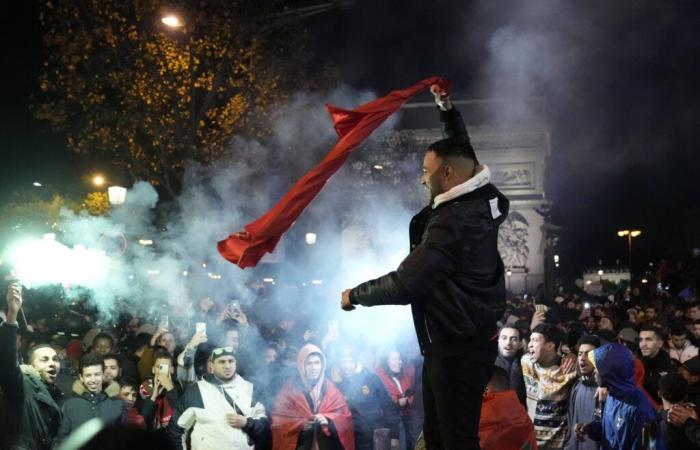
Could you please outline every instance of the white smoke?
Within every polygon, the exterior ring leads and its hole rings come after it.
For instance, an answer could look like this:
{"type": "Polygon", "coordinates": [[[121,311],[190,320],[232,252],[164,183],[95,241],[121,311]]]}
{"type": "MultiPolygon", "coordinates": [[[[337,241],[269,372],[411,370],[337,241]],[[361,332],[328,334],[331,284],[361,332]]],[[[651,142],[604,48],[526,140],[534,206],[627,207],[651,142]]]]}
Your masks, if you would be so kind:
{"type": "MultiPolygon", "coordinates": [[[[152,313],[189,307],[204,295],[222,302],[236,298],[247,304],[255,300],[248,286],[261,283],[263,277],[275,276],[278,285],[295,287],[301,295],[319,299],[316,310],[321,325],[327,320],[341,319],[341,328],[351,335],[362,332],[369,341],[381,341],[411,326],[409,308],[359,310],[347,315],[340,313],[339,302],[342,290],[395,269],[408,250],[407,228],[411,213],[400,206],[403,187],[381,193],[372,201],[361,200],[353,175],[347,166],[342,169],[284,238],[274,256],[281,256],[281,262],[274,264],[261,263],[257,268],[243,270],[221,259],[215,244],[256,218],[274,204],[295,180],[321,160],[338,139],[324,106],[326,102],[351,109],[376,97],[372,92],[359,92],[344,86],[330,92],[298,93],[278,111],[271,138],[264,143],[238,138],[232,140],[229,156],[211,168],[190,162],[187,166],[181,195],[169,204],[159,204],[156,190],[149,183],[137,182],[127,191],[126,202],[100,217],[63,211],[57,241],[36,241],[43,251],[24,246],[11,258],[22,282],[31,288],[54,283],[70,287],[81,286],[91,291],[91,298],[104,320],[114,316],[116,299],[130,299],[140,310],[152,313]],[[350,259],[342,260],[345,235],[342,230],[348,217],[374,231],[370,239],[357,243],[350,259]],[[312,249],[302,241],[306,231],[318,232],[318,241],[312,249]]],[[[397,122],[395,116],[372,136],[377,140],[397,122]]],[[[281,302],[297,302],[296,298],[280,298],[281,302]]],[[[418,167],[409,169],[418,174],[418,167]]]]}

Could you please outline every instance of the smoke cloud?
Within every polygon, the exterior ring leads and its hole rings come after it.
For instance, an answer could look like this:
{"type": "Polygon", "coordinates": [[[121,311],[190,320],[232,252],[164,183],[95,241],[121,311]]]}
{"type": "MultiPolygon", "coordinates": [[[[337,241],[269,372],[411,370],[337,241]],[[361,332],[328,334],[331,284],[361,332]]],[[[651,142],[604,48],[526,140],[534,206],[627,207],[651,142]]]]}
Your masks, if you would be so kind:
{"type": "MultiPolygon", "coordinates": [[[[411,326],[409,309],[405,307],[356,311],[351,314],[340,314],[339,301],[342,290],[395,269],[408,250],[407,226],[411,215],[396,199],[405,187],[377,193],[370,199],[361,198],[355,173],[347,166],[338,173],[281,242],[277,250],[254,269],[242,270],[222,259],[216,250],[216,242],[237,231],[271,207],[296,179],[316,164],[338,139],[323,103],[352,108],[377,97],[374,93],[342,86],[330,92],[299,92],[278,110],[272,136],[264,142],[237,138],[230,143],[230,156],[210,168],[190,162],[187,166],[181,195],[169,204],[159,204],[157,191],[147,182],[137,182],[128,191],[124,205],[113,206],[108,215],[99,217],[63,210],[56,240],[44,239],[17,248],[11,259],[22,282],[30,288],[62,283],[69,299],[84,293],[87,289],[104,323],[112,320],[118,308],[127,304],[152,317],[173,310],[192,307],[200,297],[210,297],[223,304],[234,298],[249,306],[255,299],[253,286],[265,286],[274,294],[276,303],[293,309],[301,303],[308,302],[316,320],[312,327],[325,334],[328,321],[339,320],[344,334],[362,336],[368,342],[389,341],[411,326]],[[304,234],[315,232],[319,238],[313,247],[304,243],[304,234]]],[[[397,119],[393,118],[378,130],[360,152],[377,150],[397,119]]]]}

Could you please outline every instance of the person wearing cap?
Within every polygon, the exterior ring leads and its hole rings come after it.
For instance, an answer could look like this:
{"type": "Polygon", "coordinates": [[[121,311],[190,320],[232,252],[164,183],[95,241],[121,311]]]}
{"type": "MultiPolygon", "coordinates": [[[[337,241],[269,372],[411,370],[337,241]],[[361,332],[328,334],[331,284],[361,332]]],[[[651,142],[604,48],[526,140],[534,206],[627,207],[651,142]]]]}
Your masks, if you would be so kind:
{"type": "Polygon", "coordinates": [[[176,449],[201,450],[234,448],[247,450],[258,449],[268,449],[270,445],[270,425],[264,406],[255,400],[253,384],[243,378],[236,372],[237,368],[233,348],[229,347],[214,348],[208,361],[208,373],[204,375],[202,380],[188,387],[184,394],[175,402],[172,418],[167,429],[171,441],[176,449]]]}
{"type": "MultiPolygon", "coordinates": [[[[51,449],[62,420],[61,406],[63,402],[63,394],[55,384],[56,379],[60,371],[60,362],[56,351],[47,344],[40,344],[29,350],[27,366],[19,366],[16,337],[19,328],[17,318],[23,303],[21,287],[11,284],[7,292],[7,319],[0,327],[0,389],[5,397],[2,406],[14,412],[5,416],[8,421],[3,424],[7,432],[16,433],[16,448],[27,449],[51,449]]],[[[3,439],[10,437],[5,435],[3,439]]]]}
{"type": "Polygon", "coordinates": [[[688,384],[688,394],[687,401],[696,405],[696,409],[700,411],[700,357],[696,356],[685,361],[679,368],[679,374],[685,379],[688,384]]]}
{"type": "Polygon", "coordinates": [[[599,442],[601,450],[630,450],[644,448],[664,449],[663,442],[658,430],[658,421],[655,409],[647,397],[635,383],[634,376],[634,361],[632,353],[623,345],[615,343],[608,343],[588,353],[588,357],[595,369],[595,377],[599,386],[608,388],[608,396],[603,409],[601,419],[585,423],[579,422],[574,429],[578,440],[583,440],[586,435],[599,442]],[[646,446],[653,442],[656,447],[646,446]]]}
{"type": "Polygon", "coordinates": [[[355,450],[353,423],[350,409],[343,395],[337,387],[325,377],[326,364],[324,355],[320,348],[312,344],[306,344],[300,349],[297,359],[298,378],[291,379],[283,386],[276,399],[272,412],[272,441],[274,450],[355,450]]]}

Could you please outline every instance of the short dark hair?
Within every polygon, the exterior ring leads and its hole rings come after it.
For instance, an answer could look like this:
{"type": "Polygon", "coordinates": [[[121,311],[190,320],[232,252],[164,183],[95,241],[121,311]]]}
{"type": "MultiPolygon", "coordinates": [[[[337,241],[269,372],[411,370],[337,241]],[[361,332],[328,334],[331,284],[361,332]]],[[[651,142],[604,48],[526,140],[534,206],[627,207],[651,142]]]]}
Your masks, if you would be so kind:
{"type": "Polygon", "coordinates": [[[469,136],[454,136],[434,142],[429,146],[428,151],[433,151],[439,158],[460,157],[472,160],[476,164],[478,164],[475,152],[468,137],[469,136]]]}
{"type": "Polygon", "coordinates": [[[645,331],[650,332],[648,331],[655,333],[658,339],[662,340],[663,342],[665,339],[665,335],[664,331],[660,328],[655,326],[650,325],[646,325],[641,328],[639,332],[640,334],[645,331]]]}
{"type": "Polygon", "coordinates": [[[671,327],[671,328],[670,332],[671,336],[684,336],[688,334],[688,330],[684,326],[679,323],[674,323],[671,327]]]}
{"type": "Polygon", "coordinates": [[[119,382],[120,388],[129,387],[133,388],[134,390],[138,392],[140,387],[140,383],[134,379],[130,377],[125,377],[127,378],[122,378],[119,382]]]}
{"type": "Polygon", "coordinates": [[[692,324],[695,325],[700,325],[700,319],[697,319],[693,321],[692,324]]]}
{"type": "Polygon", "coordinates": [[[550,342],[554,343],[556,348],[560,346],[563,336],[562,332],[556,327],[546,323],[538,325],[532,330],[532,333],[538,333],[543,335],[545,339],[545,342],[550,342]]]}
{"type": "Polygon", "coordinates": [[[168,351],[162,348],[159,348],[154,351],[153,356],[153,361],[155,361],[159,359],[166,359],[170,360],[171,364],[174,360],[173,355],[168,351]]]}
{"type": "Polygon", "coordinates": [[[102,356],[92,353],[88,353],[81,358],[79,362],[79,372],[82,376],[83,368],[87,367],[99,365],[104,369],[104,360],[102,356]]]}
{"type": "Polygon", "coordinates": [[[580,338],[577,342],[576,346],[577,350],[581,345],[585,345],[585,344],[593,346],[598,349],[601,345],[601,341],[599,337],[594,335],[585,335],[580,338]]]}
{"type": "Polygon", "coordinates": [[[45,343],[41,343],[33,346],[28,350],[27,355],[27,360],[30,365],[34,362],[33,361],[34,353],[38,350],[44,348],[54,348],[49,344],[45,343]]]}
{"type": "Polygon", "coordinates": [[[112,347],[114,347],[115,343],[115,341],[113,337],[109,334],[105,332],[99,332],[93,339],[93,343],[92,345],[94,346],[96,342],[100,339],[107,339],[109,340],[112,347]]]}
{"type": "Polygon", "coordinates": [[[686,398],[688,389],[688,383],[680,374],[671,372],[665,375],[659,381],[659,395],[669,402],[674,403],[680,403],[686,398]]]}
{"type": "Polygon", "coordinates": [[[145,347],[149,346],[152,335],[147,333],[140,333],[135,337],[130,349],[133,352],[139,351],[145,347]]]}
{"type": "Polygon", "coordinates": [[[505,329],[512,329],[517,331],[518,333],[519,338],[522,333],[520,329],[514,324],[507,324],[503,326],[500,329],[498,334],[500,335],[501,331],[505,329]]]}
{"type": "Polygon", "coordinates": [[[119,357],[116,353],[109,353],[102,356],[103,361],[110,360],[112,359],[117,361],[118,364],[121,368],[121,365],[119,357]]]}

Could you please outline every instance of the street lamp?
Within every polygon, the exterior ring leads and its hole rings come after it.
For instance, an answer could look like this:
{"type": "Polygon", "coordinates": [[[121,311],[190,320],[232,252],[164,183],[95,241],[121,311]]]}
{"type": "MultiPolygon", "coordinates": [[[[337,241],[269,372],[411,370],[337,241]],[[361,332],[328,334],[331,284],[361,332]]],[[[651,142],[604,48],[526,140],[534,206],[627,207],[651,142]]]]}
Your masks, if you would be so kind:
{"type": "Polygon", "coordinates": [[[97,187],[101,187],[105,184],[105,180],[104,176],[100,175],[101,174],[97,174],[93,177],[92,181],[93,185],[94,185],[97,187]]]}
{"type": "Polygon", "coordinates": [[[512,272],[509,268],[506,272],[507,280],[507,289],[510,290],[510,284],[512,273],[512,272]]]}
{"type": "Polygon", "coordinates": [[[121,205],[125,202],[126,195],[127,189],[123,187],[119,186],[110,186],[108,189],[108,196],[110,204],[114,206],[121,205]]]}
{"type": "Polygon", "coordinates": [[[161,18],[161,22],[165,25],[171,28],[178,28],[184,25],[183,24],[183,23],[179,17],[173,14],[170,14],[166,15],[161,18]]]}
{"type": "Polygon", "coordinates": [[[632,272],[632,239],[641,235],[643,233],[639,230],[634,230],[624,229],[626,230],[621,230],[616,233],[620,237],[627,237],[628,243],[628,263],[630,274],[630,279],[632,272]]]}
{"type": "Polygon", "coordinates": [[[601,284],[602,287],[602,280],[604,272],[601,268],[600,271],[599,269],[597,273],[599,276],[599,281],[601,284]]]}

